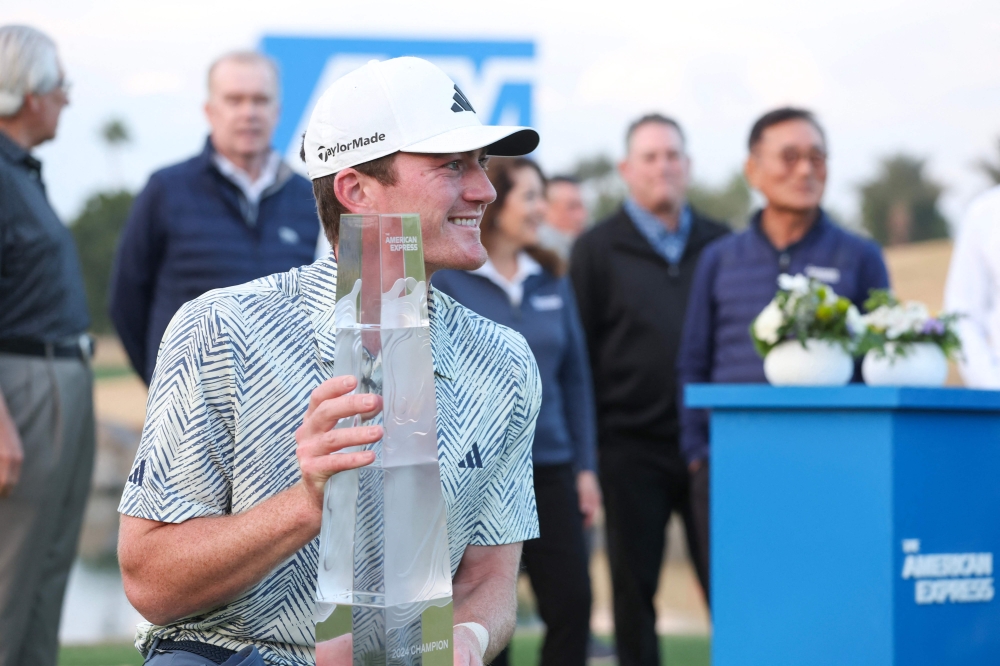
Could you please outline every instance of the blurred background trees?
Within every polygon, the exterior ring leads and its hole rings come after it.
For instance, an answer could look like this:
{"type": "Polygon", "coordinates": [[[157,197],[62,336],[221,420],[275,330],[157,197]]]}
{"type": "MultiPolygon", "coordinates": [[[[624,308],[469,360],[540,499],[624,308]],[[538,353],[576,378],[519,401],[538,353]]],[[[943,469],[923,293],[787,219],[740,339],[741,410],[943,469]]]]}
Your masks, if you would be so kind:
{"type": "Polygon", "coordinates": [[[742,174],[735,171],[728,181],[719,187],[714,187],[698,183],[693,183],[688,192],[688,200],[695,209],[709,217],[727,223],[732,229],[742,229],[747,226],[752,204],[751,191],[742,174]]]}
{"type": "Polygon", "coordinates": [[[884,246],[949,237],[948,223],[939,210],[938,203],[943,187],[930,179],[925,173],[925,161],[905,154],[898,154],[881,159],[877,174],[870,180],[860,185],[862,226],[878,242],[884,246]]]}
{"type": "Polygon", "coordinates": [[[988,178],[992,185],[1000,185],[1000,138],[997,138],[994,143],[995,151],[994,156],[990,158],[982,158],[975,162],[975,168],[988,178]]]}
{"type": "MultiPolygon", "coordinates": [[[[580,181],[594,222],[602,220],[615,212],[626,196],[626,189],[619,176],[615,162],[608,155],[598,154],[580,159],[570,173],[580,181]]],[[[728,181],[718,187],[697,183],[692,184],[688,193],[689,202],[700,212],[714,219],[725,222],[735,229],[741,229],[746,226],[752,203],[750,190],[741,174],[735,171],[728,181]]]]}
{"type": "Polygon", "coordinates": [[[134,198],[133,194],[124,188],[121,169],[121,151],[131,142],[131,134],[125,122],[119,119],[111,119],[100,128],[99,132],[108,154],[110,188],[95,193],[88,198],[81,212],[69,225],[75,240],[80,259],[88,305],[92,323],[91,330],[99,334],[113,333],[113,329],[108,314],[108,295],[112,266],[120,235],[123,229],[134,198]]]}

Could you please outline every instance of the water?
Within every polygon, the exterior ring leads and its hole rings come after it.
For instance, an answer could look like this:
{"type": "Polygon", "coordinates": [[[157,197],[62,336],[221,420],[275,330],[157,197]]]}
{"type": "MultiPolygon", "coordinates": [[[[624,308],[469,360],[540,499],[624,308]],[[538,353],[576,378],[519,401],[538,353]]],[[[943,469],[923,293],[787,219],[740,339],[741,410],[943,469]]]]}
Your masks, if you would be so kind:
{"type": "Polygon", "coordinates": [[[77,560],[71,570],[64,602],[59,637],[61,644],[86,644],[116,642],[131,642],[134,638],[136,624],[144,620],[130,604],[125,595],[120,572],[117,567],[94,567],[77,560]]]}

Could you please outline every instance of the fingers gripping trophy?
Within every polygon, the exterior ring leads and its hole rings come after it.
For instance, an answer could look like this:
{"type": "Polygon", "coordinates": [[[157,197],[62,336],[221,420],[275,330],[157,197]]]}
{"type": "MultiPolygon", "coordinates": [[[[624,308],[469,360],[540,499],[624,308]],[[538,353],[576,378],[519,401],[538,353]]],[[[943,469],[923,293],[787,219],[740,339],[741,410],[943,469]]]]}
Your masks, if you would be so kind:
{"type": "MultiPolygon", "coordinates": [[[[358,665],[417,664],[452,666],[454,655],[453,621],[463,600],[451,598],[458,553],[473,551],[473,528],[448,521],[447,508],[481,502],[485,495],[514,499],[517,507],[487,507],[514,522],[507,535],[489,535],[500,548],[538,533],[533,496],[523,474],[509,478],[490,477],[489,460],[465,480],[447,476],[468,472],[457,465],[444,466],[448,440],[460,445],[496,441],[496,458],[513,470],[522,458],[530,480],[530,447],[538,396],[516,409],[510,397],[535,384],[538,374],[528,350],[505,351],[504,358],[522,358],[520,372],[507,368],[457,370],[453,380],[471,396],[484,395],[483,380],[509,404],[509,416],[494,415],[482,424],[451,422],[461,410],[449,404],[439,419],[428,303],[430,273],[437,268],[477,268],[485,259],[475,223],[495,194],[481,170],[485,154],[519,155],[532,151],[539,139],[531,128],[482,126],[465,94],[439,69],[415,57],[368,64],[337,81],[318,101],[302,144],[310,178],[339,177],[343,170],[396,154],[396,181],[406,181],[412,164],[426,181],[410,204],[402,195],[381,200],[396,209],[378,209],[378,197],[363,198],[340,217],[335,305],[331,314],[336,337],[333,376],[354,375],[358,392],[382,396],[383,411],[340,420],[337,429],[381,425],[383,436],[378,442],[343,451],[369,450],[375,453],[372,464],[332,475],[325,486],[317,584],[318,620],[323,621],[337,605],[351,605],[353,662],[358,665]],[[450,187],[456,194],[443,211],[427,205],[450,187]],[[484,182],[490,197],[461,190],[474,180],[484,182]],[[526,378],[519,389],[504,385],[511,375],[526,378]],[[452,437],[440,438],[438,428],[455,430],[452,437]],[[476,426],[481,430],[466,436],[458,430],[476,426]]],[[[483,335],[449,342],[452,351],[482,356],[483,335]]],[[[490,638],[482,624],[468,622],[480,644],[482,657],[490,638]]],[[[394,191],[406,191],[407,182],[398,182],[394,191]]],[[[462,515],[476,515],[465,507],[462,515]]]]}

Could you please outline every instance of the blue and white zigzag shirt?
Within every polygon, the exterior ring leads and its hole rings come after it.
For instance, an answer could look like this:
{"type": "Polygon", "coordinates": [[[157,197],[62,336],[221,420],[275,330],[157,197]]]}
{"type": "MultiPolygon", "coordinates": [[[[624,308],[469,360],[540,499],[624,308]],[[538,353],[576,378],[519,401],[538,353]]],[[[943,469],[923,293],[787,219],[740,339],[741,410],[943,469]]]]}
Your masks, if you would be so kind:
{"type": "MultiPolygon", "coordinates": [[[[310,392],[333,374],[336,265],[332,258],[234,287],[212,291],[180,308],[165,333],[151,387],[140,448],[118,509],[122,514],[177,524],[193,518],[240,513],[293,485],[300,479],[294,434],[308,406],[310,392]]],[[[429,300],[430,334],[435,373],[439,462],[446,509],[453,576],[467,545],[501,545],[538,537],[539,532],[533,487],[531,447],[541,396],[541,383],[532,353],[521,335],[476,314],[435,290],[429,300]]],[[[155,637],[200,641],[236,650],[250,643],[257,646],[268,664],[299,665],[314,664],[314,617],[318,545],[316,538],[241,596],[223,607],[164,626],[140,625],[135,645],[145,654],[155,637]]]]}

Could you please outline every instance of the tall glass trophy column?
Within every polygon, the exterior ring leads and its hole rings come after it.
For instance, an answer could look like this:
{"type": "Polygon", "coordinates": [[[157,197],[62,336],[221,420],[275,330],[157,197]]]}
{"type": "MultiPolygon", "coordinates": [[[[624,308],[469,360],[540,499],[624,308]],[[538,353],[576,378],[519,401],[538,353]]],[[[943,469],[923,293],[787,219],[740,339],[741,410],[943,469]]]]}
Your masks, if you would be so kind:
{"type": "Polygon", "coordinates": [[[321,620],[337,605],[352,605],[353,662],[357,665],[451,666],[453,662],[452,593],[445,510],[437,453],[436,410],[420,220],[418,215],[343,215],[338,248],[335,376],[352,375],[358,379],[357,392],[383,395],[383,413],[372,419],[343,419],[337,427],[379,424],[385,429],[382,441],[366,447],[376,452],[376,460],[364,468],[336,474],[326,484],[321,535],[317,595],[321,620]]]}

